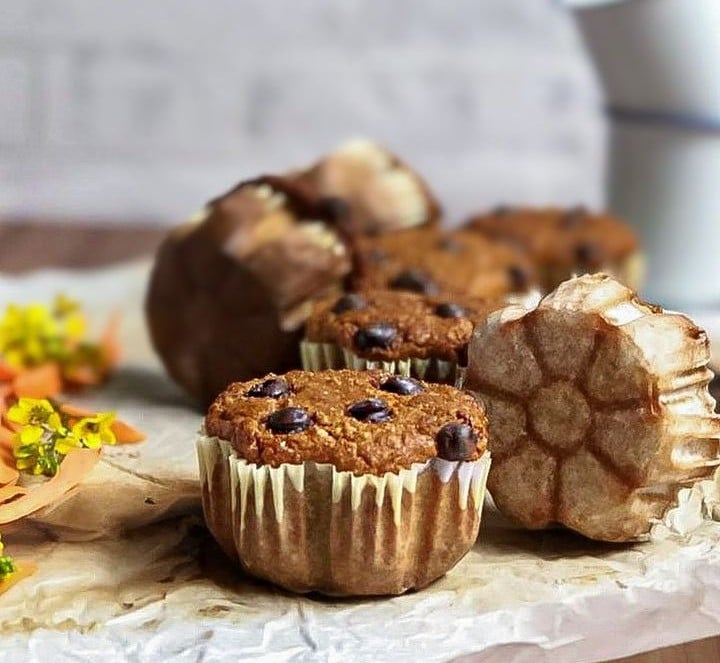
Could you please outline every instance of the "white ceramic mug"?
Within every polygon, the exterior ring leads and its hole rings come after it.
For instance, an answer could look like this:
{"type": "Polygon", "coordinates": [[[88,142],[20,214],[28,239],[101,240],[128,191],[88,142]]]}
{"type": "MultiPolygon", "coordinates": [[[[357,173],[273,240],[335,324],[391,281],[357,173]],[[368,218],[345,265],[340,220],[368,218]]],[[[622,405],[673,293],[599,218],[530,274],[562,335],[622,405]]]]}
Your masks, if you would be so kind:
{"type": "Polygon", "coordinates": [[[678,308],[720,308],[720,0],[566,0],[576,11],[577,20],[604,85],[611,118],[611,150],[609,184],[609,207],[637,227],[648,253],[647,296],[661,303],[678,308]]]}

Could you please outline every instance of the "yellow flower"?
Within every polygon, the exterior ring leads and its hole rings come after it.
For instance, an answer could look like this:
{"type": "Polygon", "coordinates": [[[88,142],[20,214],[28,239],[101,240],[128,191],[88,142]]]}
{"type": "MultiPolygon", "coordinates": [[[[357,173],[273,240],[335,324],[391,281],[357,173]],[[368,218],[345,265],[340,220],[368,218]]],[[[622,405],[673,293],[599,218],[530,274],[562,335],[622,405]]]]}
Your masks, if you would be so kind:
{"type": "Polygon", "coordinates": [[[0,538],[0,581],[5,579],[12,574],[18,570],[13,560],[10,556],[4,555],[4,545],[0,538]]]}
{"type": "Polygon", "coordinates": [[[55,476],[64,457],[74,449],[81,448],[98,448],[104,444],[116,444],[116,437],[112,429],[115,418],[114,412],[99,413],[93,416],[80,419],[68,429],[67,417],[56,410],[51,402],[45,399],[22,398],[8,410],[7,416],[10,421],[21,426],[14,438],[15,445],[13,451],[17,469],[38,475],[55,476]]]}
{"type": "Polygon", "coordinates": [[[48,358],[48,344],[57,336],[58,331],[56,321],[44,305],[40,304],[31,304],[25,307],[12,304],[6,308],[5,314],[0,321],[0,352],[9,363],[18,366],[40,363],[48,358]]]}
{"type": "Polygon", "coordinates": [[[16,435],[18,444],[23,446],[30,445],[37,445],[41,440],[46,431],[40,426],[29,425],[22,428],[16,435]]]}
{"type": "MultiPolygon", "coordinates": [[[[63,429],[59,413],[55,410],[52,404],[46,399],[19,398],[19,401],[10,408],[7,413],[7,418],[12,422],[27,427],[39,427],[41,431],[46,427],[53,431],[59,431],[63,429]]],[[[29,435],[35,435],[35,433],[29,433],[29,435]]]]}
{"type": "Polygon", "coordinates": [[[62,294],[58,294],[53,303],[53,314],[56,319],[62,322],[63,331],[65,336],[69,339],[77,341],[83,338],[86,332],[87,327],[85,318],[82,313],[80,303],[62,294]]]}
{"type": "Polygon", "coordinates": [[[5,362],[15,367],[27,367],[50,361],[67,362],[82,341],[86,333],[86,320],[79,303],[63,295],[57,295],[51,307],[37,303],[24,306],[12,304],[6,308],[4,315],[0,317],[0,354],[5,362]]]}
{"type": "Polygon", "coordinates": [[[116,415],[112,412],[99,413],[92,417],[87,417],[80,420],[72,426],[71,432],[71,436],[79,441],[84,446],[88,448],[97,448],[104,444],[115,444],[116,438],[114,433],[111,428],[116,415]]]}
{"type": "Polygon", "coordinates": [[[62,293],[58,293],[53,300],[53,315],[56,317],[62,317],[79,312],[81,308],[80,304],[78,301],[66,296],[62,293]]]}
{"type": "Polygon", "coordinates": [[[63,325],[65,334],[70,340],[77,341],[81,339],[85,336],[87,327],[85,317],[79,314],[73,314],[64,319],[63,325]]]}

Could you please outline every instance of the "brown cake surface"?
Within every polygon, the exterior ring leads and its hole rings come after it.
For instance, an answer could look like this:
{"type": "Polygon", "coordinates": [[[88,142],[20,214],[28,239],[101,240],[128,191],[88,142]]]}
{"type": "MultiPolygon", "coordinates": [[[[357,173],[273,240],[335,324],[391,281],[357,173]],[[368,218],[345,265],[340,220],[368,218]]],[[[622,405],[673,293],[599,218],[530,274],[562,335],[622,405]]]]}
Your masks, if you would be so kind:
{"type": "Polygon", "coordinates": [[[207,404],[231,381],[299,367],[298,343],[302,334],[302,325],[310,311],[312,299],[340,289],[342,280],[350,270],[350,257],[338,234],[321,218],[313,203],[282,178],[267,177],[242,184],[209,204],[199,221],[187,224],[171,232],[158,251],[146,301],[146,311],[153,344],[170,374],[190,395],[207,404]]]}
{"type": "Polygon", "coordinates": [[[475,324],[506,304],[503,299],[480,300],[458,297],[450,298],[403,291],[383,290],[371,290],[366,292],[327,297],[316,303],[306,326],[306,340],[313,342],[334,344],[364,358],[387,361],[412,358],[436,358],[463,363],[467,347],[475,324]]]}
{"type": "MultiPolygon", "coordinates": [[[[493,211],[473,217],[466,224],[466,229],[478,232],[491,239],[510,243],[526,251],[543,275],[546,289],[551,289],[573,274],[589,273],[604,270],[622,277],[623,262],[636,254],[639,248],[637,237],[628,225],[608,213],[593,213],[581,207],[570,209],[548,208],[500,207],[493,211]]],[[[635,281],[635,275],[629,274],[622,280],[635,281]]],[[[637,287],[639,283],[631,282],[631,286],[637,287]]]]}
{"type": "Polygon", "coordinates": [[[492,241],[479,234],[466,232],[446,232],[430,227],[402,231],[363,239],[357,243],[359,269],[354,284],[357,290],[380,289],[404,290],[447,297],[493,298],[510,293],[527,291],[535,282],[534,271],[528,256],[506,244],[492,241]]]}
{"type": "Polygon", "coordinates": [[[206,434],[230,441],[238,455],[249,462],[276,467],[282,463],[298,464],[308,461],[333,464],[337,470],[376,475],[398,471],[439,456],[448,460],[477,460],[485,450],[487,421],[483,410],[474,397],[449,386],[430,384],[378,371],[341,371],[292,371],[283,376],[270,375],[260,379],[231,384],[211,405],[205,421],[206,434]]]}

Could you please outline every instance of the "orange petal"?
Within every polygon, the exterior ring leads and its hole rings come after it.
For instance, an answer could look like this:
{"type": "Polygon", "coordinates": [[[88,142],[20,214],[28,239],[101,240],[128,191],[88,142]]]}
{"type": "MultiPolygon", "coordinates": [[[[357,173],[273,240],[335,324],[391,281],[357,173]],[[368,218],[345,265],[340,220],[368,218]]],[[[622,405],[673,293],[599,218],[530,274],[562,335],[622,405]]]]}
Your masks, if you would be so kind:
{"type": "Polygon", "coordinates": [[[0,381],[4,382],[13,380],[17,375],[19,371],[15,368],[4,362],[0,361],[0,381]]]}
{"type": "Polygon", "coordinates": [[[0,418],[9,409],[10,403],[10,398],[13,392],[13,388],[11,383],[0,383],[0,418]]]}
{"type": "Polygon", "coordinates": [[[4,580],[0,582],[0,594],[1,594],[7,591],[13,586],[22,580],[32,575],[36,572],[38,567],[34,563],[23,561],[21,562],[16,562],[17,571],[4,580]]]}
{"type": "Polygon", "coordinates": [[[114,311],[111,315],[101,336],[99,343],[101,349],[109,367],[117,366],[120,356],[120,347],[118,338],[122,315],[120,311],[114,311]]]}
{"type": "Polygon", "coordinates": [[[115,434],[117,444],[128,444],[141,442],[145,440],[147,436],[139,430],[121,420],[115,420],[111,426],[111,430],[115,434]]]}
{"type": "Polygon", "coordinates": [[[12,446],[14,441],[14,431],[13,431],[1,424],[0,425],[0,446],[12,446]]]}
{"type": "Polygon", "coordinates": [[[55,501],[82,481],[85,476],[91,471],[99,459],[100,449],[77,449],[71,451],[61,463],[57,474],[45,482],[31,489],[28,493],[9,503],[0,505],[0,524],[7,524],[18,520],[55,501]]]}
{"type": "Polygon", "coordinates": [[[22,428],[22,425],[14,422],[10,421],[4,413],[0,419],[0,425],[1,425],[12,433],[17,432],[22,428]]]}
{"type": "Polygon", "coordinates": [[[90,366],[86,365],[79,366],[76,366],[71,369],[67,369],[64,374],[65,379],[69,382],[79,386],[98,386],[103,380],[103,376],[97,370],[90,366]]]}
{"type": "Polygon", "coordinates": [[[13,388],[15,393],[18,398],[24,397],[33,398],[48,398],[56,396],[62,389],[62,383],[59,369],[57,364],[50,363],[25,370],[16,377],[13,383],[13,388]]]}

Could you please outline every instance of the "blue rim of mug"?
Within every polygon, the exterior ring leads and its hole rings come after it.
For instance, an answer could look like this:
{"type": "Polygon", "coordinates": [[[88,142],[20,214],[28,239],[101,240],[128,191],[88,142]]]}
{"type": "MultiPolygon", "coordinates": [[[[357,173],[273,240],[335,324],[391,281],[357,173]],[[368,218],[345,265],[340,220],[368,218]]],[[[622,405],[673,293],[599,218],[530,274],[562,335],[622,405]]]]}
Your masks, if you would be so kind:
{"type": "Polygon", "coordinates": [[[711,132],[720,133],[720,117],[707,116],[640,109],[633,109],[616,106],[609,106],[606,111],[612,120],[621,123],[666,127],[690,131],[711,132]]]}

